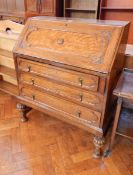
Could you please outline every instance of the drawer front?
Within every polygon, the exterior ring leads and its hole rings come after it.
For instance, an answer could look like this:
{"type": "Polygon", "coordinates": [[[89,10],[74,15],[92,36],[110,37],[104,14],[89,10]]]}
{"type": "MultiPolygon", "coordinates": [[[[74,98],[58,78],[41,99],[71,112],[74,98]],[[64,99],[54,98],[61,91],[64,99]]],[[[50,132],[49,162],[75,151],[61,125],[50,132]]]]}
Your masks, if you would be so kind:
{"type": "Polygon", "coordinates": [[[44,105],[56,110],[60,112],[62,112],[77,118],[78,120],[79,118],[88,121],[88,123],[89,123],[95,126],[99,126],[100,123],[101,113],[96,111],[91,110],[85,107],[83,107],[81,106],[56,97],[49,94],[43,92],[43,93],[36,89],[31,87],[26,86],[21,88],[21,96],[25,97],[26,98],[35,102],[38,102],[43,104],[44,105]]]}
{"type": "Polygon", "coordinates": [[[90,93],[84,90],[79,89],[75,87],[73,87],[66,85],[55,82],[57,81],[52,81],[48,79],[32,75],[33,74],[27,73],[21,73],[20,78],[21,84],[26,83],[33,86],[38,87],[45,90],[46,91],[54,94],[65,98],[71,100],[75,102],[75,101],[81,103],[79,104],[83,104],[99,110],[102,110],[102,106],[103,96],[97,93],[90,93]]]}
{"type": "Polygon", "coordinates": [[[26,72],[29,72],[34,73],[41,76],[56,80],[57,81],[64,82],[64,83],[79,87],[89,90],[93,91],[97,91],[98,89],[99,77],[92,75],[85,74],[74,71],[71,71],[66,69],[58,68],[54,66],[51,66],[46,64],[36,63],[33,61],[26,61],[23,59],[19,59],[19,70],[26,72]]]}
{"type": "Polygon", "coordinates": [[[24,18],[20,17],[12,16],[2,16],[2,18],[1,16],[2,20],[9,20],[22,24],[24,24],[24,18]]]}
{"type": "MultiPolygon", "coordinates": [[[[10,39],[7,34],[6,37],[0,37],[0,49],[6,50],[12,52],[16,42],[16,39],[15,38],[13,39],[14,38],[10,39]],[[6,44],[5,45],[5,43],[6,43],[6,44]]],[[[1,34],[0,33],[0,35],[1,35],[1,34]]]]}
{"type": "Polygon", "coordinates": [[[10,57],[4,56],[0,54],[0,65],[5,66],[10,68],[15,69],[14,61],[12,57],[10,57]]]}

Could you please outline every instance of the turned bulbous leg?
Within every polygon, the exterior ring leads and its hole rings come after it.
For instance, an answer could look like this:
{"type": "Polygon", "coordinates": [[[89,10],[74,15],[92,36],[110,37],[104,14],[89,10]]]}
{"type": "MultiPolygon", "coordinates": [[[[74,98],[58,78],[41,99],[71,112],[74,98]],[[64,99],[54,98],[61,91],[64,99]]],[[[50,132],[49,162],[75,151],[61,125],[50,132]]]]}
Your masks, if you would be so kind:
{"type": "Polygon", "coordinates": [[[26,117],[27,112],[28,112],[32,109],[20,103],[17,104],[17,109],[18,109],[20,114],[20,118],[21,122],[27,122],[28,120],[27,115],[26,117]]]}
{"type": "Polygon", "coordinates": [[[104,142],[105,142],[103,137],[101,137],[95,136],[93,142],[95,146],[95,148],[93,156],[95,158],[100,158],[102,155],[101,147],[102,148],[104,144],[104,142]]]}

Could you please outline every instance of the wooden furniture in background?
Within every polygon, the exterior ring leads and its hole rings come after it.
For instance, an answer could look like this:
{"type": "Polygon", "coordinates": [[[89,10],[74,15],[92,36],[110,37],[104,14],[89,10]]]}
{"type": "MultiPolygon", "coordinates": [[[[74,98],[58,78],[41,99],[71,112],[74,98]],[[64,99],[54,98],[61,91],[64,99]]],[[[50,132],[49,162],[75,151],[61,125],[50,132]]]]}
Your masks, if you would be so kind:
{"type": "Polygon", "coordinates": [[[13,90],[14,93],[14,89],[17,89],[17,82],[15,68],[13,56],[13,53],[12,53],[14,46],[15,45],[18,38],[23,28],[23,25],[19,24],[16,23],[8,20],[4,20],[0,21],[0,74],[1,78],[0,83],[0,90],[1,88],[6,91],[9,87],[9,91],[11,94],[13,90]],[[3,84],[5,84],[8,86],[3,87],[3,84]]]}
{"type": "Polygon", "coordinates": [[[101,0],[100,10],[99,17],[100,19],[107,20],[117,20],[130,21],[131,23],[129,32],[128,41],[129,44],[133,44],[133,39],[132,35],[133,31],[133,0],[101,0]]]}
{"type": "MultiPolygon", "coordinates": [[[[122,113],[122,105],[128,101],[128,102],[133,103],[133,71],[129,70],[125,70],[121,75],[121,76],[116,87],[113,92],[114,95],[118,97],[117,103],[116,112],[115,116],[114,121],[112,132],[111,141],[110,145],[109,150],[112,150],[113,145],[115,137],[115,135],[116,133],[120,135],[130,138],[131,138],[131,136],[132,132],[128,134],[130,134],[130,135],[127,135],[126,134],[126,133],[121,133],[117,131],[117,133],[116,131],[118,126],[118,122],[120,118],[120,114],[122,113]]],[[[133,131],[133,125],[132,125],[132,131],[133,131]]],[[[124,130],[128,131],[128,126],[127,129],[124,130]]],[[[125,123],[124,123],[125,125],[127,124],[125,123]]],[[[133,124],[133,120],[132,122],[132,123],[133,124]]],[[[129,130],[131,131],[130,128],[129,130]]],[[[131,118],[133,119],[133,117],[131,118]]],[[[126,122],[125,120],[124,122],[126,122]]],[[[132,137],[132,138],[133,140],[133,137],[132,137]]]]}
{"type": "Polygon", "coordinates": [[[25,23],[25,21],[28,17],[33,16],[63,16],[63,0],[0,0],[0,19],[3,20],[11,20],[20,23],[25,23]]]}
{"type": "Polygon", "coordinates": [[[133,69],[133,45],[127,45],[125,55],[125,66],[124,67],[128,69],[133,69]]]}
{"type": "Polygon", "coordinates": [[[25,7],[24,0],[0,0],[0,18],[3,20],[12,20],[19,23],[24,23],[25,19],[25,7]]]}
{"type": "Polygon", "coordinates": [[[112,91],[116,83],[124,64],[124,58],[125,46],[127,39],[129,24],[126,22],[109,22],[75,19],[67,20],[63,18],[61,19],[55,18],[38,17],[28,20],[17,44],[14,50],[14,56],[16,64],[17,75],[19,86],[19,95],[18,97],[22,104],[18,106],[21,112],[25,114],[22,105],[26,105],[49,114],[69,123],[75,125],[88,131],[89,132],[94,134],[94,143],[96,147],[94,156],[98,158],[101,154],[101,148],[103,144],[103,137],[109,124],[110,118],[110,110],[112,102],[111,97],[112,91]]]}
{"type": "Polygon", "coordinates": [[[25,5],[26,3],[26,15],[27,17],[32,16],[55,16],[59,17],[63,16],[63,0],[26,0],[25,5]]]}
{"type": "Polygon", "coordinates": [[[98,14],[99,0],[64,0],[64,16],[66,17],[81,18],[97,19],[98,14]]]}

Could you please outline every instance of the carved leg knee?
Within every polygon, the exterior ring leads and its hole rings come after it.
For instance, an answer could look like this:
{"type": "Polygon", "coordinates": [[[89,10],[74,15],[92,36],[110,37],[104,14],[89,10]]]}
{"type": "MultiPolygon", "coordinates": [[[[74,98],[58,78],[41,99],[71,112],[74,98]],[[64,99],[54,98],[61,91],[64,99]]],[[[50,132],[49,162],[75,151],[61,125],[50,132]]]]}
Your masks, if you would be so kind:
{"type": "Polygon", "coordinates": [[[104,143],[104,138],[102,137],[95,136],[93,142],[95,146],[95,150],[93,156],[95,158],[100,158],[102,155],[101,148],[103,147],[104,143]]]}
{"type": "Polygon", "coordinates": [[[19,103],[18,105],[17,103],[17,109],[19,110],[20,114],[21,123],[22,122],[27,122],[28,120],[27,115],[26,117],[27,112],[28,112],[32,109],[24,105],[19,103]]]}

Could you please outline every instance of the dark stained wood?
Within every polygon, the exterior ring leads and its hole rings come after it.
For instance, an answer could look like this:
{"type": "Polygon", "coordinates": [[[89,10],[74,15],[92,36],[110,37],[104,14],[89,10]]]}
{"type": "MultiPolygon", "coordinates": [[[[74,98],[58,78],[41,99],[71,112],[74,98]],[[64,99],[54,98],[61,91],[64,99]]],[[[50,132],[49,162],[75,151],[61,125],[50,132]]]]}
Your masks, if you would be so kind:
{"type": "Polygon", "coordinates": [[[132,100],[133,96],[133,87],[132,89],[133,85],[133,80],[132,82],[133,78],[133,74],[131,69],[131,71],[125,70],[122,74],[117,84],[117,86],[114,90],[114,92],[113,90],[114,95],[120,96],[124,98],[124,97],[132,100]]]}
{"type": "Polygon", "coordinates": [[[123,107],[121,110],[120,118],[119,121],[116,133],[123,136],[123,135],[128,138],[133,139],[133,108],[130,109],[130,108],[123,107]]]}
{"type": "MultiPolygon", "coordinates": [[[[113,92],[114,95],[118,97],[116,111],[114,120],[112,133],[111,138],[110,146],[109,148],[111,151],[114,143],[116,131],[118,126],[118,122],[120,117],[120,114],[122,110],[122,104],[126,101],[124,100],[128,101],[127,100],[131,103],[133,103],[133,87],[132,89],[133,85],[133,71],[131,70],[127,70],[123,71],[118,82],[116,87],[113,92]]],[[[121,133],[120,134],[124,136],[126,134],[121,133]]],[[[126,122],[126,121],[127,120],[123,121],[126,122]]],[[[118,134],[118,131],[117,132],[118,134]]]]}
{"type": "Polygon", "coordinates": [[[126,58],[125,65],[124,67],[128,69],[133,69],[133,55],[125,55],[125,60],[126,58]]]}
{"type": "Polygon", "coordinates": [[[20,103],[18,103],[17,106],[16,106],[19,111],[20,115],[20,118],[21,122],[27,122],[28,120],[27,116],[25,115],[32,109],[30,108],[29,108],[26,106],[20,103]]]}
{"type": "Polygon", "coordinates": [[[133,69],[133,45],[127,45],[125,56],[125,66],[124,67],[128,69],[133,69]]]}
{"type": "Polygon", "coordinates": [[[118,98],[116,112],[113,126],[111,138],[109,150],[111,151],[112,149],[115,137],[117,126],[120,114],[122,105],[122,98],[118,98]]]}

